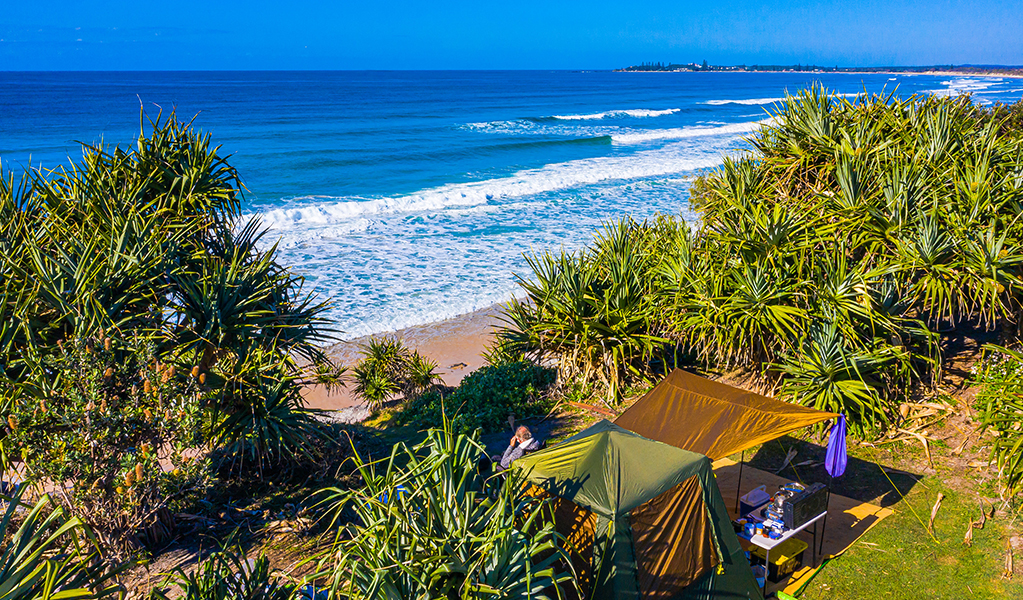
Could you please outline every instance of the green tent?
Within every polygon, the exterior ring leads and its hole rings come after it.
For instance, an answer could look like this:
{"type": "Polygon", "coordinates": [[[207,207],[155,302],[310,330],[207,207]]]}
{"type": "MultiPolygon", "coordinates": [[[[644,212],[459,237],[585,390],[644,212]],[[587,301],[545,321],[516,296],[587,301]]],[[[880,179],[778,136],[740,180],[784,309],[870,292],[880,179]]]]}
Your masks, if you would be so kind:
{"type": "Polygon", "coordinates": [[[762,595],[735,534],[712,471],[710,458],[648,439],[603,420],[554,447],[523,457],[513,463],[537,489],[553,498],[558,528],[576,550],[575,567],[587,597],[598,599],[641,599],[707,598],[762,599],[762,595]]]}

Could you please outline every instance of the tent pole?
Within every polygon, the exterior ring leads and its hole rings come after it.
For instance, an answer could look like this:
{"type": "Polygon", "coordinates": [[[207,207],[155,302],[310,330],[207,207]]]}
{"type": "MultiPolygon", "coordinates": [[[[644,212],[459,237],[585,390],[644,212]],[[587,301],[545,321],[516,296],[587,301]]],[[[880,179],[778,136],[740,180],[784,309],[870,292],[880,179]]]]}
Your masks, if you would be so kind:
{"type": "Polygon", "coordinates": [[[743,467],[745,450],[743,450],[740,457],[740,466],[737,481],[736,503],[735,508],[737,518],[741,518],[742,515],[738,515],[739,511],[740,501],[741,480],[743,467]]]}
{"type": "Polygon", "coordinates": [[[819,553],[823,554],[824,532],[826,531],[827,513],[830,507],[830,501],[831,489],[833,482],[833,478],[829,472],[829,479],[827,491],[827,498],[826,503],[825,516],[821,525],[821,537],[819,545],[819,553]]]}

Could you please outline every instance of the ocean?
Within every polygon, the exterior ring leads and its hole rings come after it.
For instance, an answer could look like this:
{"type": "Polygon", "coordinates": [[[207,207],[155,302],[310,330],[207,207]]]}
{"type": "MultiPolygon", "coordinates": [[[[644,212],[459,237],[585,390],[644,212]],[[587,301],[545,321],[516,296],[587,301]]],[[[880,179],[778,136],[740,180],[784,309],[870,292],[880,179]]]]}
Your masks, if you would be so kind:
{"type": "Polygon", "coordinates": [[[693,178],[745,149],[743,137],[760,125],[775,102],[816,82],[842,95],[894,91],[899,95],[972,93],[976,103],[1013,102],[1023,97],[1023,79],[880,74],[525,72],[274,72],[0,73],[0,164],[16,171],[29,164],[53,168],[81,155],[79,142],[129,145],[138,134],[140,106],[151,116],[172,111],[210,134],[240,173],[245,187],[244,219],[259,219],[267,229],[265,245],[278,244],[279,260],[306,278],[308,289],[333,300],[329,316],[346,339],[442,320],[510,299],[517,291],[516,277],[529,276],[523,253],[583,247],[605,222],[628,216],[641,220],[667,213],[695,221],[686,201],[693,178]]]}

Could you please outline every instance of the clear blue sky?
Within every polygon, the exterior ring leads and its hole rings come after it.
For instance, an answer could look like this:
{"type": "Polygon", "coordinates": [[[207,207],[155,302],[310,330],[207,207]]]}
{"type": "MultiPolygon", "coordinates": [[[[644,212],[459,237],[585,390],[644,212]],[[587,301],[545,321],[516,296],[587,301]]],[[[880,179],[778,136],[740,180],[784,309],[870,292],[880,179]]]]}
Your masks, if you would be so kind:
{"type": "Polygon", "coordinates": [[[1023,1],[912,1],[905,2],[864,0],[795,1],[711,0],[695,3],[676,0],[589,1],[529,0],[436,0],[432,1],[360,0],[285,2],[210,0],[89,2],[12,1],[0,9],[0,70],[327,69],[607,69],[649,61],[782,64],[807,63],[826,65],[1023,64],[1023,1]]]}

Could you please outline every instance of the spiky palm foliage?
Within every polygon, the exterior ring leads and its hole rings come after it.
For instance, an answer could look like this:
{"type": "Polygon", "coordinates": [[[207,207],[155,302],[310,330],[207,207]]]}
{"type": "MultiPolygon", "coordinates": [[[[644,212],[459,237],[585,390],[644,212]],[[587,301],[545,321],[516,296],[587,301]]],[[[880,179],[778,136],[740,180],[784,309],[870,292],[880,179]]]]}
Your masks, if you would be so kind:
{"type": "Polygon", "coordinates": [[[658,325],[658,313],[651,287],[652,252],[645,245],[641,226],[628,220],[609,224],[599,233],[590,252],[553,254],[547,253],[526,257],[535,279],[521,279],[520,284],[526,293],[526,300],[512,300],[505,314],[508,326],[497,333],[503,352],[556,359],[563,378],[579,380],[584,386],[598,385],[609,405],[617,403],[625,383],[647,375],[649,363],[666,339],[653,333],[658,325]]]}
{"type": "Polygon", "coordinates": [[[139,334],[154,342],[158,362],[175,366],[172,377],[199,385],[204,395],[200,403],[214,429],[195,445],[202,449],[211,441],[239,450],[264,452],[257,462],[277,461],[304,454],[311,423],[297,396],[298,356],[306,359],[322,373],[336,372],[317,345],[330,337],[322,314],[327,305],[302,291],[302,280],[275,261],[275,247],[262,248],[258,223],[240,223],[241,185],[236,172],[206,135],[172,116],[143,122],[137,142],[129,149],[86,147],[82,160],[55,171],[28,170],[17,181],[11,173],[0,172],[0,295],[4,317],[0,330],[0,393],[15,400],[19,411],[31,413],[59,387],[47,362],[61,353],[60,342],[91,337],[122,339],[139,334]]]}
{"type": "MultiPolygon", "coordinates": [[[[767,229],[733,224],[752,207],[787,224],[785,251],[773,253],[775,295],[794,285],[800,291],[781,302],[799,315],[788,334],[726,315],[716,326],[737,327],[784,350],[778,371],[787,380],[782,388],[796,399],[846,412],[865,429],[886,424],[892,400],[909,381],[941,368],[935,328],[954,327],[965,320],[986,326],[1019,316],[1019,249],[1008,240],[1018,240],[1022,228],[1008,206],[1019,202],[1019,188],[1011,182],[1020,167],[1021,134],[999,135],[997,124],[964,99],[865,97],[854,100],[834,97],[819,87],[789,98],[767,126],[750,138],[755,153],[705,178],[694,189],[705,220],[706,264],[691,273],[688,301],[698,304],[705,295],[699,281],[765,259],[747,239],[772,240],[767,229]]],[[[690,313],[676,322],[695,346],[707,333],[691,326],[694,317],[690,313]]],[[[730,360],[733,349],[749,347],[749,339],[738,345],[716,346],[712,358],[730,360]]],[[[722,295],[732,300],[749,296],[742,285],[726,285],[722,295]]]]}
{"type": "Polygon", "coordinates": [[[1011,496],[1023,490],[1023,401],[1023,352],[996,345],[984,345],[985,357],[975,376],[975,383],[979,384],[976,398],[977,418],[983,431],[990,432],[991,456],[996,462],[999,474],[1006,485],[1007,495],[1011,496]]]}
{"type": "Polygon", "coordinates": [[[414,351],[408,361],[405,379],[405,389],[403,393],[406,398],[418,397],[435,389],[442,384],[442,380],[437,372],[439,366],[437,361],[421,355],[418,351],[414,351]]]}
{"type": "Polygon", "coordinates": [[[316,418],[318,411],[305,407],[293,374],[280,366],[269,363],[255,354],[247,363],[235,363],[235,369],[227,378],[210,410],[208,425],[210,438],[214,445],[225,450],[233,468],[243,469],[247,463],[256,467],[261,478],[266,467],[287,462],[292,463],[315,458],[316,450],[315,441],[324,435],[316,418]]]}
{"type": "MultiPolygon", "coordinates": [[[[849,413],[851,425],[862,432],[886,426],[892,405],[911,381],[926,381],[940,372],[939,334],[965,324],[1010,330],[1023,318],[1020,283],[1023,272],[1023,219],[1023,131],[1005,126],[1004,111],[978,109],[966,98],[865,96],[849,100],[816,87],[790,97],[749,141],[753,152],[733,159],[692,185],[692,204],[701,214],[698,230],[652,224],[634,230],[635,247],[650,249],[642,264],[631,270],[642,280],[633,288],[652,298],[658,318],[636,330],[645,334],[662,333],[708,363],[751,369],[781,387],[791,398],[849,413]]],[[[521,285],[530,301],[510,305],[501,348],[511,343],[572,364],[562,372],[585,371],[592,360],[585,352],[573,353],[576,324],[597,321],[599,313],[585,291],[615,264],[598,245],[579,255],[545,254],[531,259],[532,277],[521,285]]]]}
{"type": "Polygon", "coordinates": [[[44,600],[51,599],[88,600],[118,596],[122,598],[125,591],[113,578],[125,567],[110,565],[104,562],[89,530],[79,518],[69,516],[62,508],[52,506],[47,496],[32,506],[22,504],[24,487],[10,498],[4,498],[6,506],[0,521],[0,598],[7,600],[44,600]]]}
{"type": "MultiPolygon", "coordinates": [[[[787,332],[765,318],[751,320],[749,310],[732,316],[723,311],[729,304],[751,296],[746,278],[724,285],[714,330],[744,330],[737,344],[715,344],[709,358],[735,362],[733,352],[758,345],[782,349],[780,355],[747,361],[744,366],[779,364],[776,372],[785,378],[783,390],[802,401],[849,413],[854,426],[867,430],[887,423],[891,402],[909,382],[941,367],[935,328],[953,328],[963,321],[989,326],[1000,320],[1019,318],[1019,249],[1005,245],[1022,232],[1015,215],[1004,209],[1021,197],[1010,181],[1019,168],[1020,134],[997,135],[998,125],[964,99],[865,97],[854,100],[832,96],[819,87],[789,98],[769,124],[749,139],[755,153],[703,179],[694,189],[694,204],[703,210],[706,261],[690,272],[688,293],[675,291],[683,306],[705,304],[704,279],[720,279],[732,269],[757,269],[770,255],[772,291],[777,296],[794,286],[794,292],[779,303],[795,315],[787,332]],[[741,217],[755,210],[785,224],[784,245],[777,245],[768,228],[746,225],[741,217]]],[[[701,346],[709,328],[694,327],[699,311],[687,310],[675,323],[690,344],[701,346]]]]}
{"type": "Polygon", "coordinates": [[[366,487],[353,490],[328,489],[324,503],[333,507],[335,518],[330,526],[335,532],[334,543],[319,557],[320,577],[329,578],[332,597],[356,599],[384,598],[401,599],[426,598],[537,598],[562,597],[562,587],[571,584],[570,561],[555,530],[547,501],[527,496],[521,476],[497,477],[485,481],[478,465],[486,450],[473,436],[455,435],[447,426],[442,430],[431,430],[423,443],[411,449],[402,444],[395,445],[389,458],[380,462],[368,462],[356,454],[355,461],[366,487]],[[341,525],[342,510],[356,517],[350,524],[341,525]]]}
{"type": "Polygon", "coordinates": [[[352,370],[352,378],[355,384],[353,391],[355,395],[363,399],[375,410],[399,394],[407,401],[415,400],[423,395],[436,389],[441,383],[441,379],[437,373],[438,364],[433,360],[423,356],[417,351],[409,349],[402,340],[395,337],[385,336],[372,338],[360,346],[361,360],[352,370]]]}
{"type": "Polygon", "coordinates": [[[296,600],[302,597],[298,585],[285,576],[271,569],[269,558],[262,554],[252,560],[247,560],[244,550],[239,546],[226,545],[207,557],[190,573],[181,568],[166,574],[160,588],[154,589],[149,597],[153,600],[176,598],[183,600],[296,600]],[[176,593],[171,592],[176,587],[176,593]]]}

